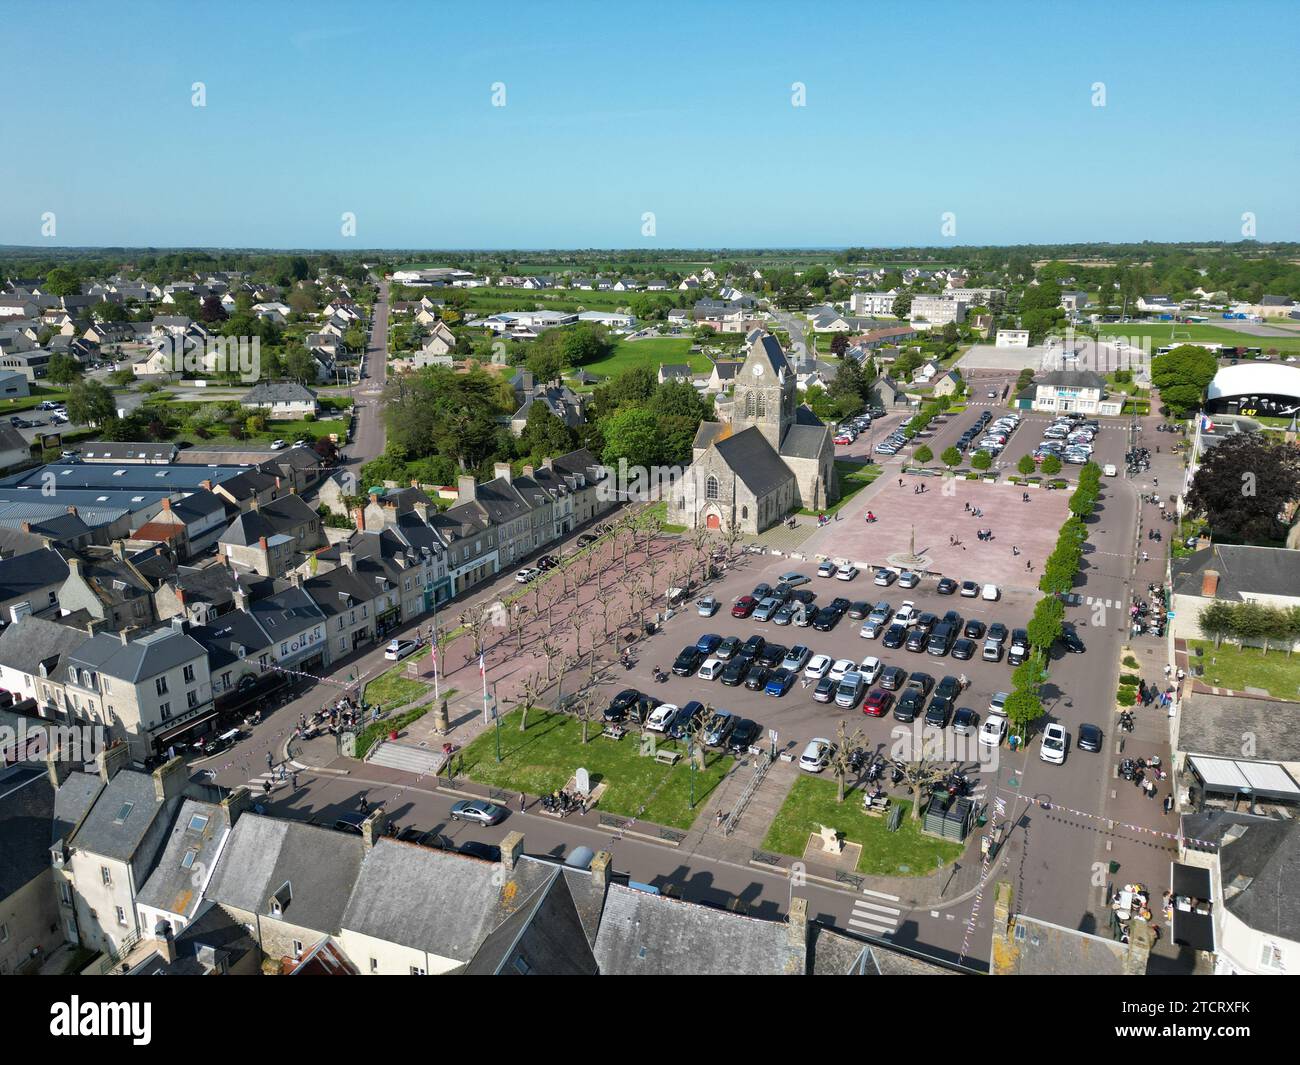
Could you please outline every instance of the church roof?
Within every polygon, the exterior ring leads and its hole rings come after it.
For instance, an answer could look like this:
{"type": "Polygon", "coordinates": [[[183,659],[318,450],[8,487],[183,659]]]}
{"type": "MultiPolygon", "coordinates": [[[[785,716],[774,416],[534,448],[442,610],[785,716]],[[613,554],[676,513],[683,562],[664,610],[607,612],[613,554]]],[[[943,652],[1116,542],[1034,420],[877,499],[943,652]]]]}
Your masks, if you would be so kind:
{"type": "Polygon", "coordinates": [[[794,476],[768,441],[759,428],[751,426],[740,432],[717,441],[714,448],[730,470],[759,498],[771,493],[794,476]]]}
{"type": "Polygon", "coordinates": [[[798,458],[818,458],[821,454],[829,433],[826,427],[822,425],[801,424],[791,425],[781,443],[780,455],[798,458]]]}
{"type": "Polygon", "coordinates": [[[693,443],[693,449],[707,449],[720,437],[728,426],[724,422],[710,421],[702,421],[699,425],[693,443]]]}

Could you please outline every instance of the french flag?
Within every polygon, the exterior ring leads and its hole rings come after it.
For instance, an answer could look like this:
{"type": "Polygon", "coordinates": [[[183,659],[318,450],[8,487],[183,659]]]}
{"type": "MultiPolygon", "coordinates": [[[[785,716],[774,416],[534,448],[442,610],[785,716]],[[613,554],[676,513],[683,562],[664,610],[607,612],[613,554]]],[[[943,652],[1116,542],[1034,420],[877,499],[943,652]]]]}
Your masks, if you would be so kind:
{"type": "Polygon", "coordinates": [[[481,677],[485,677],[485,665],[483,655],[484,654],[480,653],[479,660],[479,669],[481,677]]]}
{"type": "Polygon", "coordinates": [[[1212,432],[1215,427],[1213,422],[1209,416],[1203,416],[1202,419],[1201,432],[1212,432]]]}

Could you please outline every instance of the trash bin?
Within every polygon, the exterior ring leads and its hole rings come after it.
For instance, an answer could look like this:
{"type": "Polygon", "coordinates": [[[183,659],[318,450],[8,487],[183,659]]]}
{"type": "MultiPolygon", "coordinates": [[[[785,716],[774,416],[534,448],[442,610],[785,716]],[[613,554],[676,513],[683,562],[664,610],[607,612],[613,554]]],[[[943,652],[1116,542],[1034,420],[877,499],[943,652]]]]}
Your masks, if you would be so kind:
{"type": "Polygon", "coordinates": [[[1114,876],[1119,870],[1121,864],[1113,860],[1109,862],[1109,873],[1114,876]]]}

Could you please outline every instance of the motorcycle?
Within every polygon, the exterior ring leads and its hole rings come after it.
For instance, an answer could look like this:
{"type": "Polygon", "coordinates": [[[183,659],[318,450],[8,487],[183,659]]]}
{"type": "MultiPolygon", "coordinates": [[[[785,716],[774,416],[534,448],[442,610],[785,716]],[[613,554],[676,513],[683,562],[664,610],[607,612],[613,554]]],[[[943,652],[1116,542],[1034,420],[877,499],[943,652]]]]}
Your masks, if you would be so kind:
{"type": "Polygon", "coordinates": [[[653,677],[656,682],[662,683],[668,681],[668,675],[665,671],[658,667],[655,667],[653,671],[653,677]]]}
{"type": "Polygon", "coordinates": [[[874,523],[878,520],[876,516],[869,512],[864,519],[865,523],[870,524],[874,523]]]}

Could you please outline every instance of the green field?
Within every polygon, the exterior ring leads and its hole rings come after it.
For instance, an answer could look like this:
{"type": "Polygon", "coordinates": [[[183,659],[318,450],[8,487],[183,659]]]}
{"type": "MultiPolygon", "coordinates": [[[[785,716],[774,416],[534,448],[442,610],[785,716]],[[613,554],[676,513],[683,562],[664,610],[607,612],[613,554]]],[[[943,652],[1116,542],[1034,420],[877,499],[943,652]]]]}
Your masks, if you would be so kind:
{"type": "Polygon", "coordinates": [[[604,359],[584,365],[580,369],[600,377],[611,377],[631,367],[647,366],[656,372],[661,364],[689,364],[696,373],[709,373],[713,365],[708,357],[700,353],[691,354],[690,349],[693,343],[692,339],[669,337],[630,341],[624,338],[618,341],[612,354],[604,359]]]}
{"type": "Polygon", "coordinates": [[[1152,354],[1160,347],[1190,342],[1216,343],[1236,347],[1259,347],[1266,353],[1271,349],[1287,353],[1300,354],[1300,334],[1281,336],[1259,336],[1208,324],[1170,323],[1107,323],[1096,326],[1101,336],[1150,337],[1152,354]]]}
{"type": "Polygon", "coordinates": [[[910,801],[895,799],[905,810],[898,832],[888,832],[885,817],[868,816],[863,810],[861,793],[849,787],[843,804],[836,802],[837,787],[835,779],[800,775],[773,822],[763,843],[765,850],[801,859],[810,835],[817,833],[822,825],[834,827],[846,842],[862,844],[862,852],[856,867],[859,873],[880,876],[925,876],[958,859],[964,850],[961,845],[932,838],[921,834],[918,823],[910,819],[910,801]]]}
{"type": "MultiPolygon", "coordinates": [[[[478,783],[536,795],[548,794],[564,787],[579,766],[588,768],[593,787],[603,782],[609,784],[599,803],[599,810],[621,816],[634,816],[654,824],[684,829],[689,828],[707,797],[734,765],[734,758],[719,752],[708,751],[705,769],[695,773],[695,807],[690,806],[690,771],[683,761],[671,767],[641,754],[636,733],[616,741],[600,736],[604,724],[597,719],[588,723],[588,744],[581,744],[581,724],[576,718],[537,708],[529,714],[527,731],[520,733],[518,709],[502,717],[500,732],[502,762],[496,762],[496,731],[489,729],[464,749],[462,771],[478,783]]],[[[658,749],[681,750],[680,745],[656,737],[658,749]]]]}
{"type": "Polygon", "coordinates": [[[1212,641],[1189,640],[1190,663],[1204,667],[1204,675],[1200,679],[1211,685],[1241,691],[1248,687],[1267,690],[1274,699],[1300,700],[1300,656],[1288,655],[1285,648],[1273,648],[1266,655],[1260,647],[1239,647],[1224,642],[1216,649],[1212,641]],[[1199,648],[1203,652],[1201,657],[1197,658],[1194,651],[1199,648]]]}

